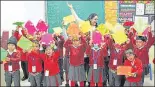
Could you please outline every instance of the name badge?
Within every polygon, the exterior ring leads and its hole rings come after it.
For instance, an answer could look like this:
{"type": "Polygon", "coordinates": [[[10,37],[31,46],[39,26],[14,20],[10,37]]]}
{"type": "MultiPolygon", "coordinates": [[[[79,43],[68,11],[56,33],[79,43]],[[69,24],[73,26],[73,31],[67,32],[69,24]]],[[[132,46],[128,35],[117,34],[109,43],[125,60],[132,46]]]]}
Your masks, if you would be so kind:
{"type": "Polygon", "coordinates": [[[117,59],[114,59],[113,61],[113,65],[117,65],[117,59]]]}
{"type": "Polygon", "coordinates": [[[8,67],[8,71],[12,71],[12,65],[9,65],[8,67]]]}
{"type": "Polygon", "coordinates": [[[32,72],[36,72],[36,66],[32,66],[32,72]]]}
{"type": "Polygon", "coordinates": [[[94,64],[93,67],[95,69],[97,69],[97,64],[94,64]]]}
{"type": "Polygon", "coordinates": [[[49,76],[49,70],[46,70],[45,72],[45,76],[49,76]]]}

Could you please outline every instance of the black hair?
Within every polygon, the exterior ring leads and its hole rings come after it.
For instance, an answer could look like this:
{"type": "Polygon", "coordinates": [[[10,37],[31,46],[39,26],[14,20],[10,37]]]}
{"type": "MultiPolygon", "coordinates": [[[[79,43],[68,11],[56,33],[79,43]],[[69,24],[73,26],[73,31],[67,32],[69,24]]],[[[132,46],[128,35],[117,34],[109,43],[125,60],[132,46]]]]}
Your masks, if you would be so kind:
{"type": "MultiPolygon", "coordinates": [[[[87,19],[88,20],[91,22],[91,18],[92,20],[95,16],[99,16],[95,13],[92,13],[92,15],[91,13],[87,19]]],[[[98,26],[97,22],[95,26],[97,27],[98,26]]]]}
{"type": "Polygon", "coordinates": [[[39,45],[40,48],[40,46],[39,41],[37,40],[33,40],[32,42],[39,45]]]}
{"type": "Polygon", "coordinates": [[[138,36],[137,35],[136,40],[143,40],[141,41],[145,42],[147,41],[147,37],[145,36],[138,36]]]}

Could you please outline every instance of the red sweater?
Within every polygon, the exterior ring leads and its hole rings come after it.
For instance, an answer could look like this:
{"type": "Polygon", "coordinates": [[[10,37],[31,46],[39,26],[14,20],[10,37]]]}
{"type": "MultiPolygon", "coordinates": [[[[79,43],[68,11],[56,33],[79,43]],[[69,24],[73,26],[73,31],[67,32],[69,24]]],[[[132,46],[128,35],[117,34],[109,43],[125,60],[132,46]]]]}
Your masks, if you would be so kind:
{"type": "Polygon", "coordinates": [[[7,57],[10,58],[10,62],[5,63],[4,66],[4,70],[7,71],[8,71],[8,65],[11,64],[12,66],[12,71],[15,71],[20,69],[19,63],[20,59],[20,55],[18,50],[17,52],[13,52],[11,56],[8,52],[8,54],[7,57]]]}
{"type": "Polygon", "coordinates": [[[97,66],[102,67],[104,67],[104,56],[105,58],[108,54],[107,51],[107,47],[105,46],[98,51],[93,50],[90,45],[89,45],[86,50],[86,53],[89,57],[89,65],[92,66],[93,66],[95,58],[93,58],[93,56],[96,57],[97,62],[97,66]]]}
{"type": "Polygon", "coordinates": [[[50,57],[45,54],[42,54],[42,57],[41,57],[44,62],[44,71],[48,70],[49,72],[49,76],[54,76],[60,72],[59,68],[58,61],[60,54],[60,53],[58,50],[56,53],[55,51],[51,57],[50,57]]]}
{"type": "MultiPolygon", "coordinates": [[[[127,81],[132,82],[137,82],[141,81],[142,77],[143,68],[142,67],[142,63],[140,59],[139,58],[135,58],[135,60],[133,66],[135,67],[132,67],[132,73],[136,73],[137,74],[136,77],[129,77],[128,76],[127,81]]],[[[124,65],[127,66],[132,66],[131,63],[131,61],[127,60],[125,60],[124,65]]]]}
{"type": "MultiPolygon", "coordinates": [[[[17,50],[19,50],[21,55],[21,61],[26,61],[26,53],[23,53],[23,52],[22,48],[21,48],[17,46],[17,50]]],[[[19,33],[19,31],[15,31],[14,36],[14,38],[15,36],[18,42],[22,35],[25,36],[25,34],[24,30],[21,30],[22,34],[21,36],[19,33]]]]}
{"type": "Polygon", "coordinates": [[[140,49],[136,47],[136,42],[135,38],[134,40],[135,36],[134,34],[130,39],[132,43],[134,51],[134,52],[139,59],[140,57],[141,62],[142,60],[143,66],[143,67],[148,65],[149,63],[149,55],[148,55],[150,47],[154,44],[155,40],[155,39],[152,39],[155,37],[152,37],[152,33],[150,31],[148,34],[148,41],[147,41],[145,46],[144,47],[140,49]]]}
{"type": "MultiPolygon", "coordinates": [[[[28,61],[28,72],[33,73],[32,70],[32,66],[36,66],[36,72],[41,72],[42,70],[42,60],[40,54],[41,53],[37,53],[32,51],[32,52],[27,54],[26,60],[28,61]]],[[[35,73],[35,72],[34,71],[34,73],[35,73]]]]}
{"type": "MultiPolygon", "coordinates": [[[[68,57],[69,57],[69,48],[68,47],[64,48],[66,49],[65,52],[65,56],[68,57]]],[[[72,41],[70,40],[68,40],[65,42],[67,46],[72,44],[72,41]]]]}
{"type": "Polygon", "coordinates": [[[55,41],[55,44],[57,46],[59,52],[60,51],[60,57],[59,58],[63,58],[63,44],[64,44],[64,37],[60,35],[60,36],[57,36],[57,37],[55,36],[54,42],[55,41]],[[58,38],[56,39],[56,38],[58,38]],[[58,40],[59,39],[59,40],[58,40]]]}
{"type": "Polygon", "coordinates": [[[107,43],[110,49],[110,55],[109,68],[113,70],[116,70],[117,68],[117,66],[119,66],[123,64],[123,58],[125,50],[128,48],[129,44],[129,43],[123,46],[119,49],[119,52],[117,52],[113,44],[112,39],[109,38],[107,41],[107,43]],[[117,64],[115,65],[113,64],[114,60],[117,60],[117,64]]]}
{"type": "Polygon", "coordinates": [[[69,49],[70,55],[69,56],[70,60],[70,64],[74,66],[78,66],[82,64],[84,64],[84,55],[86,48],[86,42],[82,37],[81,40],[81,45],[76,48],[71,44],[69,44],[66,42],[70,42],[68,41],[66,41],[65,45],[64,43],[64,47],[69,49]]]}

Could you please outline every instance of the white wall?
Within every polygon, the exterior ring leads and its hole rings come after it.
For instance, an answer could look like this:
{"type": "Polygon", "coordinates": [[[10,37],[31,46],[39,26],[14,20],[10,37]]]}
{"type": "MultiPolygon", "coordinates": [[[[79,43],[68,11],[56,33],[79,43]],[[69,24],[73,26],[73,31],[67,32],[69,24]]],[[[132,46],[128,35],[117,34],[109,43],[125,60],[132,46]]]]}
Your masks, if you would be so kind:
{"type": "Polygon", "coordinates": [[[11,24],[14,22],[19,21],[27,22],[25,21],[30,20],[34,23],[35,26],[39,20],[40,19],[46,20],[45,19],[45,2],[43,1],[1,1],[1,34],[2,36],[2,31],[7,30],[9,30],[10,36],[11,34],[12,29],[15,29],[16,27],[17,26],[11,24]]]}

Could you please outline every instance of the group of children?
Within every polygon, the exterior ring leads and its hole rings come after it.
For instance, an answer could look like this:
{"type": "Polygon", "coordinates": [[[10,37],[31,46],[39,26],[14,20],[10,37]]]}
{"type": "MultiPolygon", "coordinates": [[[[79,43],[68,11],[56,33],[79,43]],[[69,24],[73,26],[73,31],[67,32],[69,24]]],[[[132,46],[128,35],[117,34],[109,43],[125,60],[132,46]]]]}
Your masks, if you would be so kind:
{"type": "MultiPolygon", "coordinates": [[[[145,71],[148,67],[149,61],[149,57],[148,55],[149,49],[154,43],[154,37],[151,32],[151,28],[149,27],[147,36],[137,35],[134,28],[130,28],[130,30],[126,33],[129,39],[125,43],[121,44],[117,44],[110,34],[102,36],[102,42],[99,44],[94,44],[92,39],[90,38],[90,34],[81,34],[73,36],[69,36],[69,37],[66,41],[61,34],[53,34],[54,42],[49,45],[45,45],[40,43],[39,41],[41,38],[39,34],[37,38],[28,38],[28,34],[24,28],[22,30],[23,35],[19,35],[19,28],[17,28],[14,33],[12,37],[8,40],[8,55],[5,62],[0,62],[4,64],[6,86],[11,86],[13,80],[14,82],[14,86],[20,86],[20,70],[19,72],[20,67],[19,62],[22,61],[27,61],[28,65],[29,81],[31,84],[31,86],[41,86],[42,81],[44,86],[60,86],[64,80],[63,75],[63,69],[65,70],[66,78],[65,77],[66,82],[66,86],[69,86],[69,79],[71,82],[71,86],[75,86],[79,82],[81,86],[85,86],[85,82],[89,82],[89,86],[106,86],[106,82],[108,77],[109,86],[121,86],[121,76],[117,74],[117,67],[121,65],[130,66],[132,67],[132,72],[125,76],[126,80],[124,86],[142,86],[144,82],[145,71]],[[21,36],[24,36],[31,40],[34,44],[31,50],[23,50],[16,45],[21,36]],[[88,59],[89,65],[88,72],[86,69],[85,60],[84,62],[86,56],[88,59]],[[65,47],[65,53],[62,52],[65,47]],[[106,62],[108,58],[108,67],[106,62]],[[108,71],[108,76],[106,75],[108,71]]],[[[99,32],[96,30],[92,32],[99,32]]]]}
{"type": "MultiPolygon", "coordinates": [[[[102,36],[102,40],[99,44],[93,43],[92,34],[94,32],[100,32],[96,28],[98,19],[97,14],[91,14],[88,19],[93,28],[91,32],[85,33],[80,32],[78,35],[72,35],[71,37],[69,34],[67,40],[59,33],[55,33],[51,35],[54,39],[51,44],[47,45],[40,43],[43,33],[39,32],[35,33],[34,36],[30,37],[26,29],[22,28],[22,35],[19,34],[19,27],[14,31],[12,37],[9,38],[8,43],[8,53],[6,61],[1,61],[4,65],[6,86],[11,86],[13,80],[14,82],[14,86],[20,86],[20,70],[19,72],[20,67],[19,62],[21,61],[22,68],[24,72],[24,76],[23,80],[29,77],[29,81],[32,86],[41,86],[43,82],[43,86],[60,86],[65,79],[66,83],[66,86],[69,86],[69,80],[70,82],[70,86],[76,86],[79,81],[79,86],[86,86],[86,82],[88,82],[90,86],[107,86],[107,82],[109,82],[109,86],[122,86],[121,80],[125,81],[124,86],[142,86],[144,82],[144,77],[148,68],[149,61],[149,57],[148,55],[149,49],[154,43],[155,38],[151,31],[151,27],[147,28],[148,32],[146,36],[138,35],[135,29],[130,26],[130,28],[125,30],[128,40],[121,44],[116,43],[112,35],[108,34],[102,36]],[[34,43],[31,50],[24,50],[17,46],[17,43],[22,36],[23,36],[30,40],[34,43]],[[130,66],[132,67],[132,72],[125,76],[126,80],[122,79],[122,76],[117,74],[117,67],[121,65],[130,66]],[[64,75],[63,70],[65,70],[65,78],[64,80],[64,75]]],[[[73,9],[72,5],[68,4],[69,8],[70,8],[73,15],[77,21],[82,21],[78,17],[73,9]]]]}

